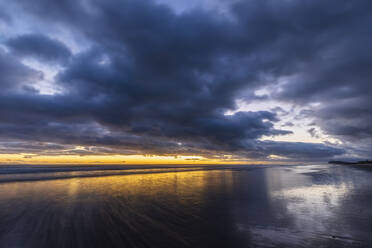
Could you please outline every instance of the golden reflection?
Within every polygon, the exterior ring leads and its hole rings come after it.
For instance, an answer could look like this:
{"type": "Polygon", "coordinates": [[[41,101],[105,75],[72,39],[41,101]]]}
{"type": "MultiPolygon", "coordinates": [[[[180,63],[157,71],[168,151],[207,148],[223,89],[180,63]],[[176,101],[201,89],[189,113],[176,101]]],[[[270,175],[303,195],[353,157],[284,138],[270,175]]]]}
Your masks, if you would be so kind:
{"type": "MultiPolygon", "coordinates": [[[[175,172],[96,177],[33,181],[29,182],[9,182],[0,184],[0,216],[10,222],[15,223],[23,232],[28,227],[29,219],[37,228],[35,232],[61,237],[64,247],[69,247],[69,240],[65,241],[65,237],[73,237],[65,234],[82,232],[88,237],[103,235],[118,235],[114,241],[119,243],[132,242],[122,238],[119,234],[127,235],[124,237],[140,237],[140,242],[145,242],[148,247],[152,245],[159,247],[166,242],[180,246],[192,247],[189,240],[175,229],[185,226],[200,224],[203,213],[210,200],[211,189],[216,189],[216,192],[224,191],[226,184],[231,182],[231,171],[207,171],[175,172]],[[161,235],[165,236],[158,245],[149,241],[161,235]],[[218,183],[215,177],[225,178],[223,183],[218,183]],[[20,215],[25,216],[19,220],[20,215]]],[[[127,245],[121,245],[117,247],[127,247],[127,245]]],[[[39,238],[37,242],[44,242],[39,238]]],[[[38,247],[51,247],[41,245],[38,247]]]]}
{"type": "Polygon", "coordinates": [[[30,182],[12,182],[0,184],[0,199],[4,201],[18,199],[32,199],[53,201],[58,204],[67,204],[77,198],[81,199],[83,195],[86,201],[97,201],[97,198],[104,200],[111,197],[116,198],[120,198],[126,201],[130,204],[131,200],[140,201],[144,199],[156,199],[161,202],[163,199],[177,201],[176,203],[201,204],[204,198],[204,195],[212,190],[227,190],[231,189],[233,177],[231,171],[226,170],[222,171],[198,171],[140,174],[79,178],[34,181],[30,182]],[[95,198],[89,198],[91,194],[95,198]]]}

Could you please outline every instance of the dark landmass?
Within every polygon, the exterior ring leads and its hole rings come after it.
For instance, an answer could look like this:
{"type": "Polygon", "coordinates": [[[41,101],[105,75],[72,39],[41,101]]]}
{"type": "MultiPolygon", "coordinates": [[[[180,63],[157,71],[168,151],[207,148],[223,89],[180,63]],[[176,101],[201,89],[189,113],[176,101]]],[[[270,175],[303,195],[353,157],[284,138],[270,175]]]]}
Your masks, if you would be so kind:
{"type": "Polygon", "coordinates": [[[372,170],[372,161],[368,160],[359,161],[355,162],[339,161],[335,161],[334,160],[327,162],[330,164],[347,165],[362,169],[371,170],[372,170]]]}
{"type": "Polygon", "coordinates": [[[339,164],[354,165],[372,165],[372,161],[367,160],[354,162],[339,161],[335,161],[334,160],[327,162],[330,164],[339,164]]]}

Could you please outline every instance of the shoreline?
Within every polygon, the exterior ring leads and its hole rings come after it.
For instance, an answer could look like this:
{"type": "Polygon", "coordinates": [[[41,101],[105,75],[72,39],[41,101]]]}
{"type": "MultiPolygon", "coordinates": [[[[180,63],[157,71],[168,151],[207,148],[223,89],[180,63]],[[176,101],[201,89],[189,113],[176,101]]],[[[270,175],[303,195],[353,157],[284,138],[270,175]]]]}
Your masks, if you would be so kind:
{"type": "Polygon", "coordinates": [[[329,164],[339,165],[343,165],[353,167],[359,169],[367,170],[368,171],[372,171],[372,161],[355,162],[351,162],[335,161],[330,161],[329,164]]]}

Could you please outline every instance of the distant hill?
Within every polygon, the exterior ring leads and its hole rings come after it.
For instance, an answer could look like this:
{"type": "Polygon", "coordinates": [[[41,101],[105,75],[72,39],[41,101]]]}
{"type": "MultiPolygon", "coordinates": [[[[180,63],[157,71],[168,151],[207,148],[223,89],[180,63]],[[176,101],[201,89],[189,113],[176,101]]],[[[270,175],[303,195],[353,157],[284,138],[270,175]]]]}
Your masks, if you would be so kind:
{"type": "Polygon", "coordinates": [[[347,165],[360,169],[371,171],[372,171],[372,161],[368,160],[359,161],[355,162],[337,161],[333,161],[335,160],[327,162],[330,164],[347,165]]]}
{"type": "Polygon", "coordinates": [[[355,162],[351,162],[341,161],[332,160],[327,163],[332,164],[339,164],[354,165],[364,165],[362,164],[368,165],[372,165],[372,161],[368,160],[359,161],[355,162]]]}

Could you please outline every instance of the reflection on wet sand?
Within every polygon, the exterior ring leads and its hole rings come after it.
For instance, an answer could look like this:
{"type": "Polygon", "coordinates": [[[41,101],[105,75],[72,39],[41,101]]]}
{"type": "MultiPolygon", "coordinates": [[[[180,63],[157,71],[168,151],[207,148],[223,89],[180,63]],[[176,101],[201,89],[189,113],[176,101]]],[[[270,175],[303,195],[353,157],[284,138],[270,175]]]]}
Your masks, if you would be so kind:
{"type": "MultiPolygon", "coordinates": [[[[279,243],[286,246],[309,247],[322,244],[326,247],[332,244],[336,244],[340,239],[345,246],[354,243],[361,243],[354,239],[348,231],[348,226],[339,226],[340,222],[337,209],[341,207],[342,202],[352,189],[352,185],[348,185],[344,182],[337,184],[314,184],[312,180],[313,178],[301,173],[293,175],[286,169],[273,169],[264,171],[267,182],[268,192],[271,205],[277,207],[274,214],[277,218],[290,222],[285,225],[279,224],[263,228],[259,226],[249,228],[255,243],[265,245],[270,245],[274,246],[279,243]],[[333,226],[335,220],[338,226],[333,226]]],[[[293,167],[292,171],[298,171],[299,168],[293,167]]],[[[308,170],[312,167],[303,168],[308,170]]]]}
{"type": "Polygon", "coordinates": [[[326,165],[313,166],[249,166],[208,170],[156,173],[121,175],[98,177],[81,177],[53,180],[14,181],[0,184],[0,247],[178,247],[354,247],[364,247],[372,244],[369,234],[372,230],[372,196],[370,192],[372,173],[364,172],[351,168],[326,165]]]}

